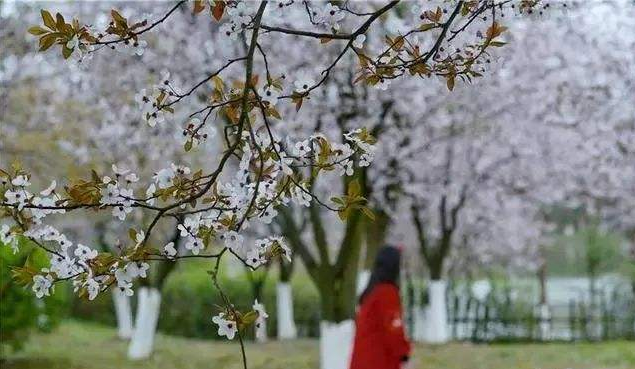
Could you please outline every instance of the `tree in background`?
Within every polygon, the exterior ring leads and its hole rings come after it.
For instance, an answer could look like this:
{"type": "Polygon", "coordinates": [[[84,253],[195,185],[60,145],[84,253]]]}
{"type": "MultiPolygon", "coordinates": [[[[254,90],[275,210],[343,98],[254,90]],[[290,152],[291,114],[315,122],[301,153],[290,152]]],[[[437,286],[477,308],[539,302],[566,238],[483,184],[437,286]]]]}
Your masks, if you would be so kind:
{"type": "Polygon", "coordinates": [[[580,245],[581,258],[583,261],[584,269],[589,280],[589,299],[592,304],[596,306],[598,295],[597,279],[601,272],[613,269],[611,267],[616,265],[616,262],[620,256],[620,248],[621,244],[619,239],[601,230],[595,222],[592,223],[581,229],[575,237],[575,242],[580,245]]]}
{"type": "MultiPolygon", "coordinates": [[[[174,45],[149,43],[142,55],[134,55],[141,63],[136,63],[128,57],[116,55],[117,64],[110,58],[94,59],[92,67],[102,71],[94,74],[88,69],[52,63],[42,63],[36,68],[31,67],[39,57],[38,52],[27,47],[29,40],[21,39],[10,45],[15,53],[7,54],[6,61],[10,66],[5,76],[12,85],[20,82],[19,88],[7,89],[8,98],[13,102],[4,117],[8,123],[2,128],[8,137],[25,138],[21,128],[25,119],[29,122],[32,138],[52,145],[32,145],[19,139],[6,141],[8,147],[2,148],[11,159],[37,158],[30,167],[35,168],[42,164],[39,158],[47,158],[52,151],[67,158],[66,165],[46,165],[46,171],[64,176],[71,166],[74,172],[91,168],[99,172],[110,170],[114,163],[122,172],[135,167],[137,176],[152,176],[157,165],[170,161],[179,163],[183,158],[183,143],[179,140],[166,140],[166,137],[183,137],[170,126],[157,127],[151,134],[143,130],[143,122],[135,106],[134,93],[146,87],[148,72],[162,70],[170,66],[170,55],[174,54],[174,45]],[[26,99],[24,91],[29,91],[29,103],[47,109],[26,109],[16,102],[26,99]],[[121,85],[128,86],[130,93],[121,93],[121,85]],[[70,71],[73,78],[69,81],[63,77],[70,71]],[[71,100],[74,104],[64,104],[64,100],[71,100]],[[20,151],[14,154],[16,142],[20,151]],[[24,119],[24,111],[30,112],[24,119]]],[[[137,318],[141,322],[151,322],[136,330],[129,356],[137,358],[147,357],[152,351],[152,337],[156,328],[155,319],[145,317],[158,314],[159,303],[145,304],[145,296],[161,296],[157,288],[173,269],[175,262],[157,264],[148,273],[152,282],[141,287],[148,290],[139,301],[137,318]]],[[[117,289],[112,290],[120,336],[127,339],[132,338],[132,325],[131,298],[117,289]]],[[[27,18],[37,22],[40,16],[30,6],[21,4],[6,20],[7,32],[22,33],[26,30],[24,22],[27,18]]],[[[95,227],[94,238],[105,247],[106,252],[119,253],[117,235],[111,237],[109,245],[104,242],[99,227],[95,227]]],[[[191,67],[211,59],[208,54],[193,51],[186,54],[191,67]]],[[[190,159],[192,163],[200,163],[199,157],[215,154],[216,147],[208,145],[190,159]]],[[[144,220],[136,214],[126,226],[112,226],[119,235],[124,234],[133,222],[142,225],[144,220]]],[[[164,244],[176,240],[170,233],[178,232],[174,223],[171,229],[161,229],[156,233],[165,238],[164,244]]],[[[197,29],[197,25],[182,19],[177,23],[184,33],[193,34],[197,29]]],[[[59,4],[60,11],[82,12],[83,4],[59,4]]],[[[69,222],[64,224],[64,230],[74,231],[85,225],[69,222]]],[[[95,216],[95,222],[114,224],[120,220],[95,216]]],[[[194,109],[201,98],[181,105],[186,109],[194,109]]],[[[187,114],[176,112],[175,119],[186,120],[187,114]]],[[[98,8],[107,12],[110,4],[99,4],[98,8]]],[[[137,6],[135,12],[151,9],[137,6]]],[[[157,31],[158,36],[167,36],[166,31],[157,31]]],[[[206,22],[208,32],[212,25],[206,22]]]]}
{"type": "MultiPolygon", "coordinates": [[[[429,121],[418,135],[429,139],[414,141],[410,152],[421,153],[418,160],[413,160],[409,171],[398,171],[400,184],[413,182],[406,173],[413,173],[419,177],[419,187],[410,190],[420,203],[414,202],[415,207],[428,206],[431,212],[420,217],[421,229],[434,235],[442,241],[450,239],[459,244],[463,238],[457,236],[453,220],[468,225],[472,222],[461,215],[468,202],[461,189],[464,183],[483,185],[472,194],[485,200],[494,186],[513,196],[538,206],[558,203],[573,207],[586,205],[595,214],[606,213],[615,207],[597,206],[599,199],[601,204],[631,203],[632,196],[622,191],[629,187],[622,180],[632,179],[632,126],[627,117],[633,110],[625,98],[632,90],[632,80],[622,77],[632,71],[633,63],[622,51],[631,47],[633,40],[631,36],[612,37],[617,28],[609,27],[593,33],[597,13],[610,14],[625,4],[604,3],[584,5],[570,12],[566,18],[555,17],[537,20],[535,26],[552,35],[551,42],[531,31],[531,26],[521,20],[509,24],[512,31],[511,48],[515,50],[489,78],[479,82],[478,91],[466,92],[463,104],[459,91],[455,91],[452,101],[445,101],[436,96],[426,97],[422,91],[413,90],[408,104],[394,106],[404,120],[414,122],[429,121]],[[479,171],[495,160],[504,159],[506,150],[511,161],[509,165],[479,181],[479,171]],[[606,53],[587,53],[581,56],[579,52],[587,44],[605,45],[606,53]],[[482,150],[477,147],[479,134],[488,138],[488,131],[500,135],[482,150]],[[412,107],[424,105],[420,101],[429,101],[430,113],[425,114],[412,107]],[[616,61],[616,67],[607,69],[603,55],[616,61]],[[467,130],[466,143],[451,144],[467,130]],[[453,166],[469,166],[452,172],[453,166]],[[570,16],[578,20],[575,24],[569,23],[570,16]],[[447,160],[454,156],[461,158],[455,161],[447,160]],[[481,155],[488,151],[489,160],[481,155]],[[481,106],[479,111],[469,109],[481,106]],[[544,67],[536,68],[544,61],[544,67]],[[508,78],[514,75],[523,78],[508,78]]],[[[429,267],[430,275],[438,275],[440,263],[456,245],[446,241],[444,247],[428,243],[428,248],[434,248],[425,259],[434,261],[429,267]]],[[[631,7],[625,6],[625,16],[616,22],[615,27],[621,27],[632,22],[631,7]]],[[[540,223],[540,208],[534,208],[527,220],[540,223]]],[[[488,254],[476,245],[467,245],[475,248],[474,254],[488,254]]],[[[519,246],[501,249],[512,255],[519,246]]],[[[504,224],[505,219],[497,216],[495,223],[504,224]]],[[[603,222],[610,222],[611,217],[603,216],[603,222]]],[[[483,232],[484,227],[476,227],[477,232],[483,232]]],[[[496,196],[490,196],[491,201],[496,201],[496,196]]],[[[541,231],[535,234],[539,241],[541,231]]]]}

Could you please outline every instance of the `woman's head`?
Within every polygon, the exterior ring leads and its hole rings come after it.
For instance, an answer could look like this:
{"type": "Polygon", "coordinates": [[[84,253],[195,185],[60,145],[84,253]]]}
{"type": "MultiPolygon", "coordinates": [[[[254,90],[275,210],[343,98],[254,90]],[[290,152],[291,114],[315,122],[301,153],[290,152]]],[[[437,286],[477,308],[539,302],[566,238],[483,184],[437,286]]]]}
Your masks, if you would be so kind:
{"type": "Polygon", "coordinates": [[[368,285],[360,297],[360,302],[368,295],[377,284],[384,283],[389,283],[397,285],[398,283],[400,271],[400,263],[401,253],[398,248],[391,246],[385,246],[379,250],[376,256],[373,269],[371,275],[368,285]]]}

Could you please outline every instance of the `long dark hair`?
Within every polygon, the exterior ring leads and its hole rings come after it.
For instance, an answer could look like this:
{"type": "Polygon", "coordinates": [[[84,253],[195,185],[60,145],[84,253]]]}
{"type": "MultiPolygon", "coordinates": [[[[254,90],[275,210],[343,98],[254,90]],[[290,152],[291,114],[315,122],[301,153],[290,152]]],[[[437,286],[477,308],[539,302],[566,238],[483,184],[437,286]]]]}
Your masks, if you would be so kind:
{"type": "Polygon", "coordinates": [[[400,250],[392,246],[385,246],[379,250],[376,256],[372,273],[367,286],[361,295],[359,300],[360,304],[364,299],[374,288],[377,284],[384,283],[390,283],[396,285],[398,285],[400,270],[400,264],[401,254],[400,250]]]}

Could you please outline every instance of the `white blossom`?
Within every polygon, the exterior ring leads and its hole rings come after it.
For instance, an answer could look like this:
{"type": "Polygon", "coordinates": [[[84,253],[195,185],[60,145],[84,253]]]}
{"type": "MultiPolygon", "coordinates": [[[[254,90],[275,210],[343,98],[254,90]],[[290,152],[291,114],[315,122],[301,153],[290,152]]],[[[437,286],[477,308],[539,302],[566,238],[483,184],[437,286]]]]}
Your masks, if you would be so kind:
{"type": "Polygon", "coordinates": [[[49,186],[44,190],[39,193],[43,196],[49,196],[55,189],[57,184],[55,180],[53,180],[49,186]]]}
{"type": "Polygon", "coordinates": [[[262,101],[266,102],[272,106],[274,106],[277,104],[280,93],[276,88],[270,85],[263,85],[259,93],[260,97],[261,97],[262,101]]]}
{"type": "Polygon", "coordinates": [[[263,304],[262,304],[256,299],[253,304],[252,309],[258,313],[258,317],[256,321],[256,324],[258,327],[269,317],[265,310],[265,308],[263,304]]]}
{"type": "Polygon", "coordinates": [[[218,325],[218,336],[226,336],[229,340],[233,339],[238,331],[237,325],[235,321],[225,319],[225,313],[220,313],[212,318],[212,322],[218,325]]]}
{"type": "Polygon", "coordinates": [[[311,149],[311,145],[308,140],[304,140],[295,143],[294,148],[295,154],[302,157],[306,156],[310,153],[311,149]]]}
{"type": "Polygon", "coordinates": [[[269,206],[262,212],[259,218],[262,223],[267,224],[271,224],[271,223],[278,213],[273,207],[269,206]]]}
{"type": "Polygon", "coordinates": [[[294,82],[294,91],[300,94],[306,93],[309,89],[315,85],[315,81],[311,78],[305,75],[303,75],[295,81],[294,82]]]}
{"type": "Polygon", "coordinates": [[[245,263],[249,266],[255,269],[256,268],[265,263],[266,263],[266,259],[262,256],[261,252],[262,251],[257,248],[253,248],[252,250],[249,250],[245,256],[245,263]]]}
{"type": "Polygon", "coordinates": [[[185,248],[191,251],[194,255],[198,255],[199,253],[205,246],[203,242],[200,238],[196,237],[189,237],[185,245],[185,248]]]}
{"type": "Polygon", "coordinates": [[[85,261],[93,259],[97,257],[98,255],[98,251],[81,244],[78,244],[74,252],[74,255],[78,257],[80,260],[85,261]]]}
{"type": "Polygon", "coordinates": [[[8,204],[17,205],[18,210],[22,210],[27,203],[27,202],[31,197],[30,193],[22,189],[15,190],[17,191],[11,190],[7,190],[4,194],[5,199],[8,204]]]}
{"type": "Polygon", "coordinates": [[[95,299],[100,291],[100,286],[98,282],[91,278],[87,280],[86,284],[86,288],[88,293],[88,299],[92,301],[93,300],[95,299]]]}
{"type": "Polygon", "coordinates": [[[361,35],[356,36],[352,44],[354,47],[359,49],[363,48],[364,43],[366,39],[366,36],[363,34],[359,34],[361,35]]]}
{"type": "Polygon", "coordinates": [[[122,284],[119,284],[117,288],[119,289],[120,293],[121,293],[126,296],[130,297],[134,295],[134,291],[132,289],[132,283],[126,283],[122,284]]]}
{"type": "Polygon", "coordinates": [[[330,3],[326,3],[323,7],[317,11],[316,22],[321,23],[336,30],[336,31],[340,29],[340,23],[345,17],[345,13],[337,6],[330,3]]]}
{"type": "Polygon", "coordinates": [[[174,242],[170,242],[164,246],[163,249],[163,254],[169,258],[174,258],[177,254],[177,250],[176,250],[174,242]]]}
{"type": "Polygon", "coordinates": [[[21,187],[26,187],[30,186],[31,183],[29,181],[27,176],[23,175],[19,175],[15,177],[11,182],[14,186],[21,187]]]}
{"type": "Polygon", "coordinates": [[[11,246],[14,254],[18,252],[19,250],[16,236],[12,233],[10,229],[11,228],[8,224],[3,224],[0,230],[0,242],[1,242],[5,245],[11,246]]]}
{"type": "Polygon", "coordinates": [[[50,296],[50,290],[53,284],[53,278],[49,275],[43,276],[38,274],[33,277],[33,284],[32,289],[35,293],[37,298],[41,298],[45,296],[50,296]]]}
{"type": "Polygon", "coordinates": [[[105,188],[101,189],[101,196],[100,203],[104,205],[117,204],[120,199],[120,193],[119,189],[117,185],[113,183],[114,184],[108,184],[105,188]]]}
{"type": "Polygon", "coordinates": [[[304,184],[300,184],[302,185],[292,187],[290,193],[291,191],[291,197],[293,201],[297,204],[302,206],[309,207],[311,202],[312,198],[304,184]]]}
{"type": "Polygon", "coordinates": [[[226,232],[221,235],[221,240],[223,240],[224,244],[224,246],[230,249],[235,251],[240,249],[242,246],[244,239],[244,237],[236,232],[236,231],[231,230],[226,232]]]}

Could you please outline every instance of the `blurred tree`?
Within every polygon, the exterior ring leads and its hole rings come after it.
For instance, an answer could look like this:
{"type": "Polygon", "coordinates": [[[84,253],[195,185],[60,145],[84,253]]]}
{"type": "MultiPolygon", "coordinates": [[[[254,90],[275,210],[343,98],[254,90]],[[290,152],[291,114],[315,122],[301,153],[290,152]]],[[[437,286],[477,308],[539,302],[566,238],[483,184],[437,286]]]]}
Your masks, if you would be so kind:
{"type": "Polygon", "coordinates": [[[602,272],[616,271],[622,255],[620,251],[621,241],[619,237],[614,234],[608,233],[600,228],[596,221],[592,223],[579,231],[575,238],[576,244],[580,245],[579,248],[585,268],[586,274],[589,280],[589,291],[590,301],[595,303],[598,295],[597,286],[597,279],[602,272]]]}
{"type": "Polygon", "coordinates": [[[58,324],[60,320],[67,312],[69,304],[66,288],[63,284],[58,286],[54,294],[45,300],[39,300],[34,296],[32,291],[20,284],[12,278],[13,268],[27,266],[35,268],[41,268],[48,265],[48,259],[41,249],[34,247],[25,239],[20,239],[20,252],[14,254],[10,247],[0,244],[0,360],[8,349],[19,350],[27,343],[29,334],[32,330],[49,331],[58,324]]]}

